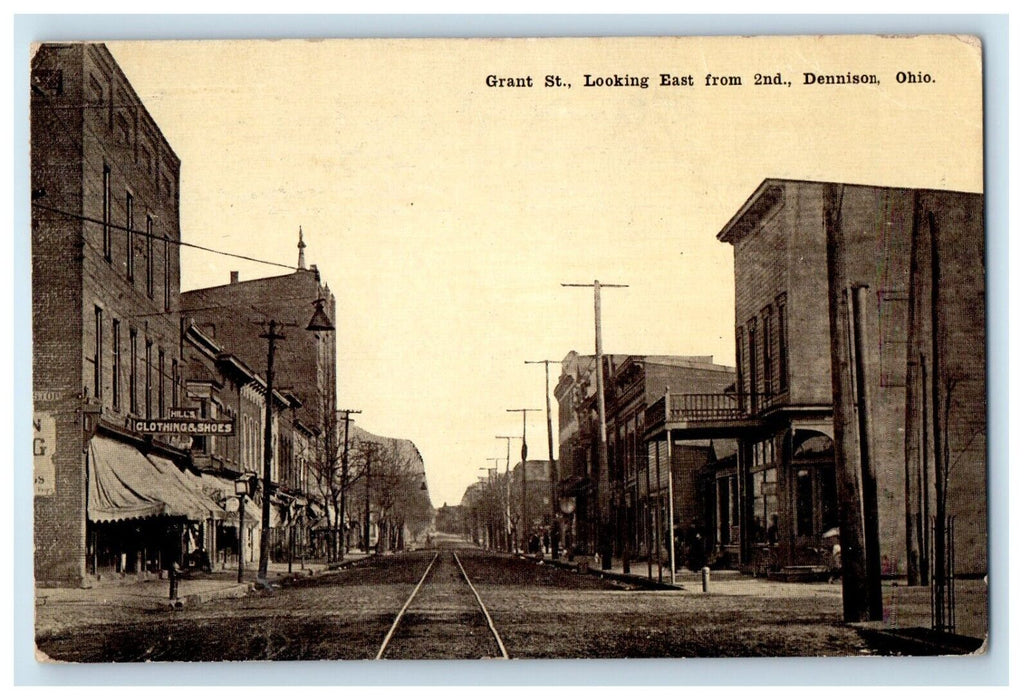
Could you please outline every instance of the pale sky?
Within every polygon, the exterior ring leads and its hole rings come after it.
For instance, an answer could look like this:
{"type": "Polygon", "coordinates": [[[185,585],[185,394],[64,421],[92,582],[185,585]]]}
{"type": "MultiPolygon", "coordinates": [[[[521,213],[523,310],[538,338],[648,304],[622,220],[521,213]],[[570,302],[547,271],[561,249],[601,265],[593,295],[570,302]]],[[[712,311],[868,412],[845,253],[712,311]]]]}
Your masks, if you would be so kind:
{"type": "MultiPolygon", "coordinates": [[[[592,291],[561,288],[561,282],[629,284],[603,293],[604,350],[610,353],[712,355],[719,364],[733,364],[733,249],[714,237],[766,176],[982,192],[981,66],[976,42],[953,37],[923,38],[824,37],[727,39],[387,40],[108,43],[111,51],[181,161],[181,231],[186,242],[294,265],[298,226],[303,226],[308,264],[316,264],[337,298],[338,398],[341,408],[362,409],[358,424],[374,433],[413,440],[423,453],[433,505],[455,504],[491,457],[505,457],[505,442],[493,436],[521,434],[521,418],[507,408],[544,407],[544,369],[523,360],[562,359],[569,350],[593,354],[592,291]],[[802,86],[805,72],[877,74],[881,85],[802,86]],[[584,76],[649,76],[649,87],[585,87],[584,76]],[[533,77],[533,88],[489,88],[489,75],[533,77]],[[742,76],[740,87],[704,87],[708,74],[742,76]],[[694,87],[659,87],[662,73],[694,76],[694,87]],[[934,82],[901,85],[897,71],[929,72],[934,82]],[[758,72],[792,81],[792,86],[753,86],[758,72]],[[548,73],[573,87],[544,88],[548,73]]],[[[182,289],[228,283],[230,269],[245,279],[282,274],[280,269],[183,248],[182,289]]],[[[528,414],[529,457],[547,459],[546,424],[544,411],[528,414]]],[[[560,368],[552,366],[551,391],[560,368]]]]}

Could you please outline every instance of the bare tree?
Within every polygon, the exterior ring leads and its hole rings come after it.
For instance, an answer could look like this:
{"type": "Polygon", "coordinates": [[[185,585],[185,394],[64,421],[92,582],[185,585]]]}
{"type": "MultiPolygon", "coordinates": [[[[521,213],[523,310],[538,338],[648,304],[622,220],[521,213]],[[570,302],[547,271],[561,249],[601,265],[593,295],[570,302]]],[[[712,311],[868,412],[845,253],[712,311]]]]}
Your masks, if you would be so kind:
{"type": "Polygon", "coordinates": [[[364,468],[359,478],[366,479],[370,502],[379,531],[378,550],[395,550],[404,547],[404,533],[406,529],[417,537],[431,525],[434,513],[427,492],[424,488],[424,471],[421,457],[415,447],[410,442],[392,439],[374,442],[379,448],[372,450],[362,448],[365,454],[364,468]]]}
{"type": "Polygon", "coordinates": [[[343,527],[343,514],[340,507],[343,490],[346,486],[343,480],[342,470],[344,446],[340,436],[335,403],[335,393],[327,380],[321,386],[316,398],[318,405],[317,415],[319,422],[316,431],[314,457],[312,465],[315,487],[326,510],[326,523],[331,534],[327,545],[331,557],[338,558],[341,550],[340,534],[343,527]]]}

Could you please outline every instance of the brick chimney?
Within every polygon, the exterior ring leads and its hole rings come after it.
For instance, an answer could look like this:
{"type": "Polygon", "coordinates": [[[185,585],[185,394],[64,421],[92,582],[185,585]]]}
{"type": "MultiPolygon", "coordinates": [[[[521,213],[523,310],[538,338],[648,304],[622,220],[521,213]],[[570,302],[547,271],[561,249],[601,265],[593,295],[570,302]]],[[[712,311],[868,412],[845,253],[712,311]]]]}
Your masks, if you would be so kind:
{"type": "Polygon", "coordinates": [[[235,284],[239,282],[239,271],[230,271],[230,284],[235,284]]]}

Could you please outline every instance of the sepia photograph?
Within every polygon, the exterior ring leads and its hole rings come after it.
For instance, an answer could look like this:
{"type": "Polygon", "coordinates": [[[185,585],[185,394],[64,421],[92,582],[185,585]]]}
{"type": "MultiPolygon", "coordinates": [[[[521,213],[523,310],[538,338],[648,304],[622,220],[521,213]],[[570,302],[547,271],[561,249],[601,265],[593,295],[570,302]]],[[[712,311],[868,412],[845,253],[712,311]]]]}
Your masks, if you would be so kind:
{"type": "Polygon", "coordinates": [[[29,88],[31,293],[16,303],[31,304],[32,546],[35,660],[41,664],[129,662],[972,656],[987,654],[989,533],[983,43],[978,35],[855,35],[502,38],[38,41],[31,46],[29,88]]]}

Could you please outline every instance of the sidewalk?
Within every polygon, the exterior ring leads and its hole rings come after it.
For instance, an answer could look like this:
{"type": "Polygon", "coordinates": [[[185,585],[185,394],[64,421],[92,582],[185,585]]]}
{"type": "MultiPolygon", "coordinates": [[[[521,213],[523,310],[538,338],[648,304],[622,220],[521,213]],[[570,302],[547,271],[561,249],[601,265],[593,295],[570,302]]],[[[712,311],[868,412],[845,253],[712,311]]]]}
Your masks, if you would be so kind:
{"type": "MultiPolygon", "coordinates": [[[[138,581],[133,577],[98,581],[94,586],[86,588],[37,588],[35,594],[37,611],[61,607],[68,608],[78,605],[101,606],[113,606],[123,609],[148,610],[173,607],[180,608],[218,599],[243,597],[256,588],[257,564],[249,562],[245,566],[243,583],[237,583],[237,569],[233,566],[223,569],[219,563],[211,573],[191,573],[178,579],[177,599],[171,600],[169,594],[169,582],[167,577],[138,581]]],[[[302,569],[298,560],[294,562],[292,573],[288,571],[289,565],[285,563],[270,562],[268,566],[269,578],[272,585],[290,578],[318,575],[368,557],[363,551],[344,555],[343,559],[328,566],[325,561],[306,560],[302,569]]]]}
{"type": "MultiPolygon", "coordinates": [[[[668,568],[663,568],[662,577],[663,588],[673,591],[678,589],[687,594],[719,596],[743,596],[770,599],[788,599],[795,602],[810,599],[841,599],[841,582],[827,583],[780,582],[744,574],[735,570],[711,570],[707,594],[703,591],[701,574],[684,569],[677,569],[675,588],[671,584],[668,568]]],[[[882,585],[884,621],[875,623],[863,623],[863,628],[885,630],[922,628],[929,630],[932,625],[929,586],[908,586],[904,581],[885,580],[882,585]]],[[[988,590],[985,580],[959,579],[955,583],[956,608],[955,612],[956,634],[986,640],[988,620],[987,616],[988,590]]],[[[648,581],[647,562],[631,562],[629,574],[623,574],[621,561],[613,561],[612,569],[602,570],[592,557],[577,557],[573,563],[562,560],[562,566],[584,565],[595,575],[618,579],[648,581]]],[[[658,567],[652,564],[651,582],[658,582],[658,567]]]]}

